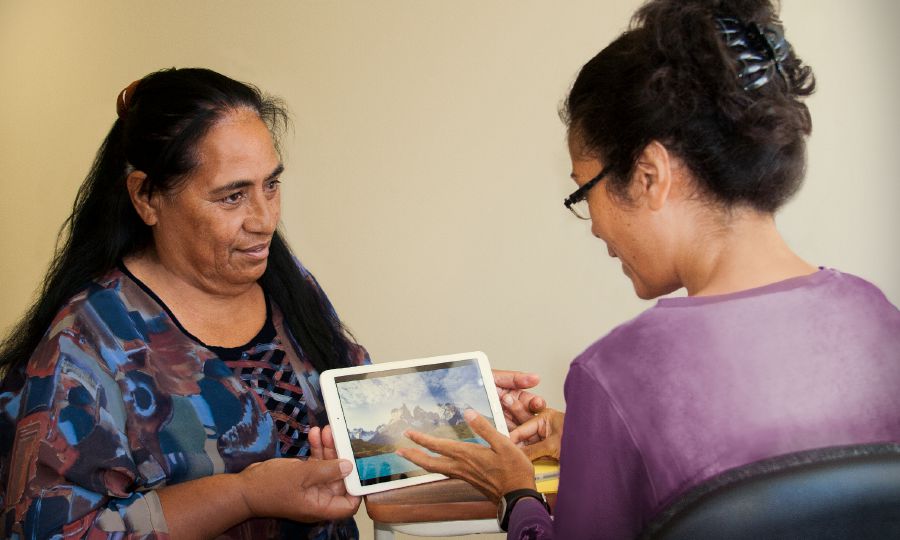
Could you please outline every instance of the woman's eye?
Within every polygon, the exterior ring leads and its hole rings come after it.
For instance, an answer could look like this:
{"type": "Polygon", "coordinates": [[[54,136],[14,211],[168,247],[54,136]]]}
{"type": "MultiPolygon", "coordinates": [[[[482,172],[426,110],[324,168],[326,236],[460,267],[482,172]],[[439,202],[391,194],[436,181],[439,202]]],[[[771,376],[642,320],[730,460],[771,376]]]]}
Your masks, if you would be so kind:
{"type": "Polygon", "coordinates": [[[226,204],[233,205],[238,204],[242,200],[244,195],[243,192],[234,192],[220,200],[226,204]]]}

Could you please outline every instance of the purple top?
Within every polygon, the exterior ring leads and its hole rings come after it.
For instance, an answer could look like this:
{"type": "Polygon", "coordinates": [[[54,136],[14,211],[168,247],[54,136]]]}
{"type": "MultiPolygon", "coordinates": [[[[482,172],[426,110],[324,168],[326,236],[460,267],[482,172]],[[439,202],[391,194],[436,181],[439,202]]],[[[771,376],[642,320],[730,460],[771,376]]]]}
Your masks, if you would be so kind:
{"type": "Polygon", "coordinates": [[[722,471],[768,457],[812,448],[868,442],[900,442],[900,313],[875,286],[855,276],[824,268],[816,273],[741,292],[716,296],[661,299],[655,306],[598,341],[572,362],[565,384],[567,408],[561,454],[560,492],[552,521],[537,501],[525,499],[514,507],[507,538],[634,538],[654,515],[685,490],[722,471]]]}

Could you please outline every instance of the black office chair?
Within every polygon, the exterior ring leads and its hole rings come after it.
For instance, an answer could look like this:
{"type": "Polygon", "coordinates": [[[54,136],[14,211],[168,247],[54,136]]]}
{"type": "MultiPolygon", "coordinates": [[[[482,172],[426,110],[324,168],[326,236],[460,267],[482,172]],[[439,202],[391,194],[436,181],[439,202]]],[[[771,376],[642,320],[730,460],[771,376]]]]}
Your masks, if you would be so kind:
{"type": "Polygon", "coordinates": [[[790,539],[841,540],[900,539],[900,444],[886,443],[823,448],[782,455],[729,470],[689,490],[653,519],[641,534],[640,540],[773,540],[790,539]]]}

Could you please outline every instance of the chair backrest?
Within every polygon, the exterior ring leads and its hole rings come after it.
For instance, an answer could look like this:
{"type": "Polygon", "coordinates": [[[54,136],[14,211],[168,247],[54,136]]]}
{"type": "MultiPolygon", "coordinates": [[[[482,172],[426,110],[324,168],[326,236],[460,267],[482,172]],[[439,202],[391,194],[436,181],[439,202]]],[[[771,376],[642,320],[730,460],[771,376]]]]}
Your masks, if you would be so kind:
{"type": "Polygon", "coordinates": [[[775,539],[858,540],[900,538],[900,444],[886,443],[822,448],[778,456],[727,471],[689,490],[653,519],[639,537],[643,540],[694,540],[717,539],[740,540],[775,539]]]}

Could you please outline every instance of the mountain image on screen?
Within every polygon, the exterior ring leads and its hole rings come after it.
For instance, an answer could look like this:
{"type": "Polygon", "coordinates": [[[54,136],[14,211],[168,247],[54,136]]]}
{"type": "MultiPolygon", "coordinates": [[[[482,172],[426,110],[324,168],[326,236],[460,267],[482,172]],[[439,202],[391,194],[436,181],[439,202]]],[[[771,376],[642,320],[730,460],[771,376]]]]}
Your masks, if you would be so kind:
{"type": "MultiPolygon", "coordinates": [[[[393,452],[402,447],[416,447],[415,443],[403,436],[404,431],[411,429],[437,437],[459,440],[469,440],[477,438],[463,418],[463,411],[472,407],[468,404],[460,405],[452,403],[439,403],[436,410],[426,410],[417,405],[411,411],[406,404],[391,410],[389,422],[379,425],[373,432],[358,428],[350,431],[351,446],[357,459],[393,452]]],[[[490,423],[494,422],[490,416],[486,416],[490,423]]]]}

